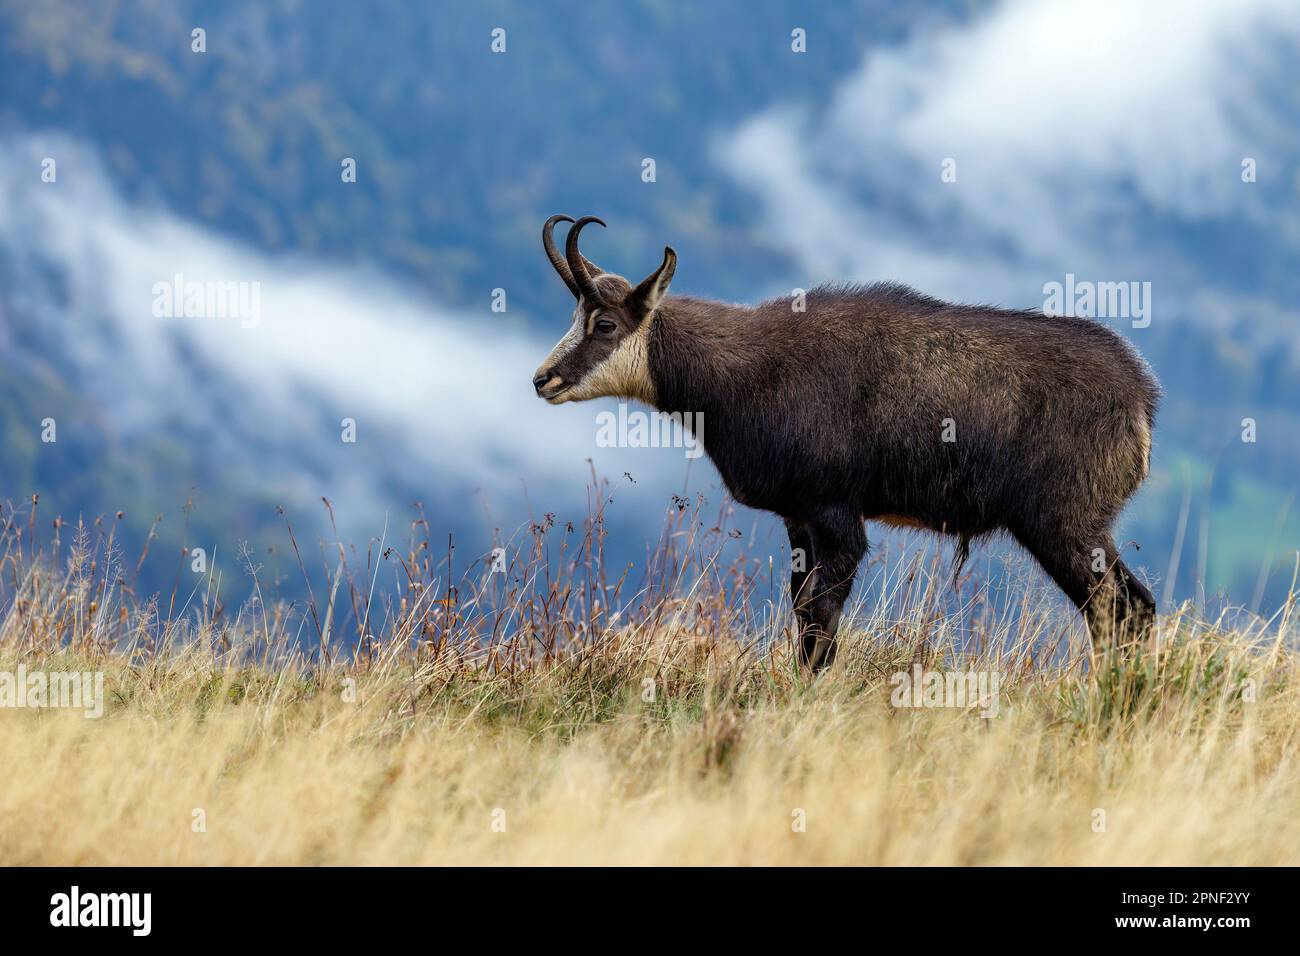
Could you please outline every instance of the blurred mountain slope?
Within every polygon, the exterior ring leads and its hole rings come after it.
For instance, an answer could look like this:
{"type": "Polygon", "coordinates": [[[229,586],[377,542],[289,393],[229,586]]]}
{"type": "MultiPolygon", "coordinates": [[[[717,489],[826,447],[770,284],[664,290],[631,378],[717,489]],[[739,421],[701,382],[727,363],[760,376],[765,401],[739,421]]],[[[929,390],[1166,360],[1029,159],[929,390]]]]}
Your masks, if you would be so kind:
{"type": "MultiPolygon", "coordinates": [[[[666,240],[682,255],[675,290],[750,301],[802,272],[754,211],[754,199],[713,161],[719,138],[758,110],[820,100],[874,48],[890,48],[919,28],[978,15],[992,4],[902,5],[881,0],[798,8],[776,3],[482,4],[13,2],[0,2],[0,138],[53,133],[96,151],[122,197],[144,209],[160,208],[269,255],[378,269],[461,314],[540,341],[558,335],[571,302],[538,248],[537,226],[549,212],[600,213],[612,228],[591,236],[591,256],[628,275],[650,270],[666,240]],[[511,297],[507,318],[489,312],[490,292],[501,286],[511,297]],[[790,55],[790,30],[807,29],[809,55],[790,55]],[[340,161],[357,159],[357,183],[341,184],[340,161]],[[191,29],[206,30],[207,53],[191,53],[191,29]],[[507,30],[507,53],[489,50],[494,27],[507,30]],[[655,184],[640,181],[645,157],[656,161],[655,184]]],[[[68,297],[55,263],[0,254],[0,348],[9,370],[0,383],[0,497],[20,503],[37,491],[57,509],[91,515],[125,509],[139,536],[161,509],[175,511],[198,484],[197,533],[212,536],[279,534],[274,504],[317,502],[331,468],[351,468],[387,506],[425,500],[434,522],[484,529],[458,501],[465,491],[424,462],[417,468],[392,445],[358,464],[282,441],[269,408],[265,428],[241,411],[236,385],[200,352],[178,351],[207,411],[229,407],[227,434],[175,407],[166,427],[128,431],[70,359],[70,345],[48,317],[68,297]],[[36,423],[51,415],[90,423],[61,433],[59,458],[41,454],[36,423]]],[[[1127,534],[1147,543],[1139,563],[1164,574],[1187,480],[1193,503],[1177,591],[1191,594],[1201,511],[1208,508],[1210,590],[1225,588],[1243,602],[1252,593],[1267,542],[1276,538],[1278,557],[1266,595],[1285,594],[1286,552],[1300,544],[1300,508],[1272,527],[1300,476],[1300,364],[1282,313],[1260,322],[1243,310],[1234,322],[1201,322],[1196,315],[1165,316],[1137,341],[1165,385],[1151,484],[1126,517],[1127,534]],[[1242,444],[1238,424],[1247,416],[1259,422],[1260,442],[1242,444]]],[[[637,505],[622,517],[628,559],[638,556],[671,486],[625,484],[618,493],[637,505]]],[[[1199,232],[1170,240],[1244,259],[1263,259],[1221,236],[1199,232]]],[[[329,401],[299,389],[324,429],[337,418],[329,401]]],[[[1280,267],[1271,261],[1245,273],[1267,282],[1280,267]]],[[[60,165],[61,181],[84,175],[75,163],[60,165]]],[[[525,518],[519,508],[496,518],[509,527],[525,518]]],[[[499,374],[512,384],[526,369],[511,366],[499,374]]],[[[40,247],[40,235],[10,238],[40,247]]]]}

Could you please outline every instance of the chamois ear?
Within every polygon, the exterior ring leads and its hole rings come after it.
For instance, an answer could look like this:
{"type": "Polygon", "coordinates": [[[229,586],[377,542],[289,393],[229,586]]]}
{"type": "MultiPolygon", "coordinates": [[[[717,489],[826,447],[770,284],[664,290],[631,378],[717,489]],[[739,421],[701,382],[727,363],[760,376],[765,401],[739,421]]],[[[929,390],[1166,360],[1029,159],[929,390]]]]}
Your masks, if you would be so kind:
{"type": "Polygon", "coordinates": [[[675,271],[677,258],[674,250],[666,245],[662,264],[632,291],[625,300],[625,307],[633,317],[640,321],[646,318],[658,307],[666,293],[675,271]]]}

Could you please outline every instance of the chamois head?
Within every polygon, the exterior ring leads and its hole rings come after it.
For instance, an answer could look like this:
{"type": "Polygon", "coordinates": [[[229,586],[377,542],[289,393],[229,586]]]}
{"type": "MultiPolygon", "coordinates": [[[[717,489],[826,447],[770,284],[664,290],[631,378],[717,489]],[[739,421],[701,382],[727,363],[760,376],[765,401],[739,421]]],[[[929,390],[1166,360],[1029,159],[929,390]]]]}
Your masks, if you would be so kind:
{"type": "Polygon", "coordinates": [[[600,218],[588,216],[575,221],[566,215],[553,215],[543,224],[543,246],[555,269],[577,299],[570,329],[538,368],[532,380],[538,395],[553,404],[610,396],[634,398],[653,403],[655,395],[648,364],[646,338],[655,312],[667,291],[675,269],[676,253],[666,246],[662,265],[634,288],[625,278],[601,269],[582,255],[578,248],[579,233],[591,221],[606,226],[600,218]],[[551,233],[558,221],[574,222],[567,236],[565,255],[560,255],[551,233]]]}

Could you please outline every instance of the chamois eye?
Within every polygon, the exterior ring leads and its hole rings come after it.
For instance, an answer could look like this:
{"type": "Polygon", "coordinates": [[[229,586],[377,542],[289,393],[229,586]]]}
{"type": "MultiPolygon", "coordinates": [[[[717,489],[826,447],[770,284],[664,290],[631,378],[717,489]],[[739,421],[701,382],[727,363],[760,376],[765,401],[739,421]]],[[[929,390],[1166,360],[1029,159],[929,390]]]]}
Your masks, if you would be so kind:
{"type": "Polygon", "coordinates": [[[601,319],[595,323],[595,331],[602,334],[609,334],[615,331],[616,327],[615,323],[609,320],[601,319]]]}

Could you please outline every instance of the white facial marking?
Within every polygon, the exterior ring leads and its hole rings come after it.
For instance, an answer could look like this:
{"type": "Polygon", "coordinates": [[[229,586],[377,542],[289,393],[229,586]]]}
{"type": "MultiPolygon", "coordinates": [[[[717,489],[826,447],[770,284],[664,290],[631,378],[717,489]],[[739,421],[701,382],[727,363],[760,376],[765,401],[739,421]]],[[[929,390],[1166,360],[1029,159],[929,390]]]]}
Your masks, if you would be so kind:
{"type": "MultiPolygon", "coordinates": [[[[572,383],[562,392],[546,400],[554,404],[611,396],[638,399],[653,404],[655,395],[648,367],[647,334],[651,321],[645,321],[633,334],[624,338],[610,355],[587,371],[579,382],[572,383]]],[[[554,367],[578,347],[594,328],[601,311],[597,309],[584,318],[580,301],[574,312],[571,327],[539,368],[544,369],[554,367]]]]}
{"type": "Polygon", "coordinates": [[[564,394],[565,399],[577,401],[608,396],[637,399],[653,405],[655,398],[653,384],[649,375],[647,337],[649,322],[643,322],[635,332],[623,339],[612,353],[590,370],[574,388],[564,394]]]}
{"type": "Polygon", "coordinates": [[[585,333],[580,307],[574,312],[569,330],[554,347],[540,367],[544,369],[553,367],[572,352],[583,340],[585,333]]]}

